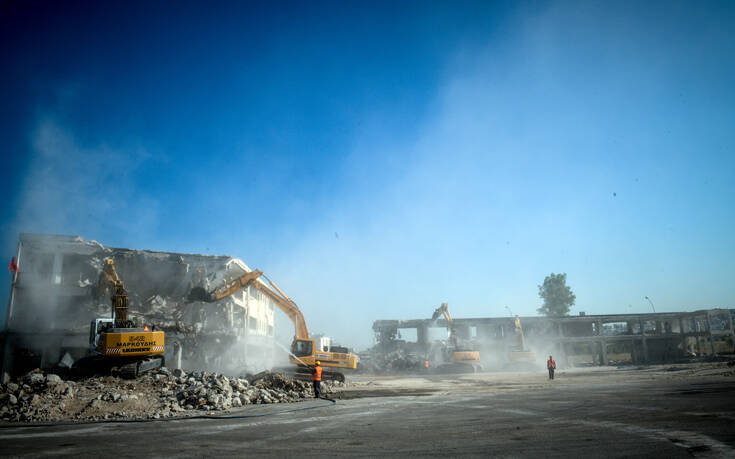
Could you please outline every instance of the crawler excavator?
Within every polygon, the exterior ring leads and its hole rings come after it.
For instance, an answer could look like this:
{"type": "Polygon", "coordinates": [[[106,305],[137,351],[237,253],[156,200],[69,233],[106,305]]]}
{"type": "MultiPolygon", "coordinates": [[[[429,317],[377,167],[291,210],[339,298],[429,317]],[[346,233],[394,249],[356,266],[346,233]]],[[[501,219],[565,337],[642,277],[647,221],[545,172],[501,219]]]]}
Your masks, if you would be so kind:
{"type": "Polygon", "coordinates": [[[515,347],[511,349],[508,355],[509,364],[517,364],[521,363],[526,364],[530,364],[534,363],[536,359],[536,355],[534,351],[529,350],[526,346],[523,332],[520,319],[517,314],[514,319],[515,333],[516,333],[517,343],[515,347]]]}
{"type": "Polygon", "coordinates": [[[302,375],[310,373],[310,369],[318,359],[324,369],[322,375],[323,379],[330,380],[345,381],[344,373],[329,368],[356,369],[357,365],[357,355],[347,352],[330,352],[318,350],[314,339],[310,338],[303,314],[294,302],[279,289],[277,285],[265,276],[258,270],[254,270],[223,284],[209,292],[202,287],[195,287],[190,290],[188,300],[193,301],[214,302],[222,299],[250,286],[256,289],[278,306],[290,319],[293,323],[295,328],[295,335],[291,347],[290,361],[297,366],[297,373],[302,375]],[[261,276],[265,278],[273,289],[272,290],[259,280],[261,276]]]}
{"type": "Polygon", "coordinates": [[[163,331],[152,331],[150,326],[139,327],[127,317],[128,297],[126,289],[115,268],[114,259],[107,258],[97,286],[96,293],[99,298],[109,293],[112,306],[112,318],[96,318],[90,323],[89,344],[90,355],[75,364],[75,368],[82,372],[95,372],[100,371],[109,372],[116,369],[122,377],[131,379],[146,371],[158,368],[164,365],[164,347],[165,337],[163,331]]]}
{"type": "Polygon", "coordinates": [[[480,362],[480,355],[478,351],[466,350],[459,347],[455,325],[446,303],[442,303],[442,305],[435,310],[432,316],[432,320],[436,320],[442,316],[446,319],[449,336],[449,351],[451,354],[450,362],[445,363],[436,368],[440,372],[444,372],[451,371],[455,372],[470,371],[475,372],[482,371],[482,366],[480,362]]]}

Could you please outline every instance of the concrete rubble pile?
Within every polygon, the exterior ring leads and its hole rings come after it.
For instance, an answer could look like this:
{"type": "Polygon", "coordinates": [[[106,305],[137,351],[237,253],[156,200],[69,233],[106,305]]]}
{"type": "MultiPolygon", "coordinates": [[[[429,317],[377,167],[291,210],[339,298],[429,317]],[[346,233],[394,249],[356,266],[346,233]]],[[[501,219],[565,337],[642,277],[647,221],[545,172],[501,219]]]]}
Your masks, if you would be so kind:
{"type": "MultiPolygon", "coordinates": [[[[208,412],[227,411],[247,405],[297,402],[314,397],[310,382],[290,379],[283,374],[264,372],[254,377],[231,378],[222,374],[197,371],[170,370],[164,367],[154,373],[148,374],[134,381],[121,379],[113,376],[95,377],[80,380],[66,379],[51,373],[45,374],[40,370],[35,370],[12,382],[0,385],[0,418],[4,421],[37,422],[80,421],[139,419],[155,419],[208,412]]],[[[338,392],[344,383],[322,382],[323,393],[338,392]]]]}
{"type": "Polygon", "coordinates": [[[376,352],[372,352],[369,357],[361,361],[361,366],[365,372],[376,373],[395,373],[415,371],[422,369],[423,360],[413,353],[400,349],[386,353],[376,352]]]}

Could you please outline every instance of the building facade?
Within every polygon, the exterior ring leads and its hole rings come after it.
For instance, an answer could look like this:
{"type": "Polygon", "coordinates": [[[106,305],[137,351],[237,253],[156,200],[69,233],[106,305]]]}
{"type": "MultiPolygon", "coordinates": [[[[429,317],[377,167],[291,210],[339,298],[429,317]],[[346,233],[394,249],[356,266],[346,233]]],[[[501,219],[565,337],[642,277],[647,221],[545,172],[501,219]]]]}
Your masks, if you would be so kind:
{"type": "Polygon", "coordinates": [[[273,303],[254,288],[245,289],[214,303],[207,303],[188,300],[188,292],[195,286],[210,290],[251,270],[242,260],[233,257],[174,253],[107,247],[95,241],[88,241],[76,236],[21,234],[16,255],[18,270],[13,277],[2,341],[3,374],[14,374],[38,367],[49,368],[59,364],[66,357],[66,361],[79,359],[87,353],[89,324],[94,318],[111,316],[110,297],[98,297],[98,281],[106,259],[112,258],[129,295],[129,315],[139,323],[153,326],[166,332],[166,358],[168,366],[236,372],[257,371],[273,358],[275,316],[273,303]]]}

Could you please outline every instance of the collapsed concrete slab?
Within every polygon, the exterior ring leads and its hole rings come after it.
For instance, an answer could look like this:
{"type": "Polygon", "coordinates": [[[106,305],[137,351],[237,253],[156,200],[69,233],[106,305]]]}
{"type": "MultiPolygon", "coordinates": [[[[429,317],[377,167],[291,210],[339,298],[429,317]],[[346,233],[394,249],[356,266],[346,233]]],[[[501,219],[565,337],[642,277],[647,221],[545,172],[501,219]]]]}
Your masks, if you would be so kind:
{"type": "Polygon", "coordinates": [[[234,257],[161,252],[110,247],[74,236],[22,234],[19,241],[17,257],[19,272],[14,275],[3,337],[3,373],[20,374],[33,368],[51,368],[61,363],[68,365],[69,358],[78,359],[86,353],[90,322],[96,317],[111,317],[110,298],[97,296],[97,284],[105,259],[112,258],[129,294],[129,314],[141,324],[148,324],[166,332],[166,360],[169,366],[233,372],[257,371],[270,366],[274,357],[274,305],[254,288],[246,289],[215,303],[190,302],[187,296],[192,287],[199,286],[208,289],[252,270],[243,261],[234,257]]]}

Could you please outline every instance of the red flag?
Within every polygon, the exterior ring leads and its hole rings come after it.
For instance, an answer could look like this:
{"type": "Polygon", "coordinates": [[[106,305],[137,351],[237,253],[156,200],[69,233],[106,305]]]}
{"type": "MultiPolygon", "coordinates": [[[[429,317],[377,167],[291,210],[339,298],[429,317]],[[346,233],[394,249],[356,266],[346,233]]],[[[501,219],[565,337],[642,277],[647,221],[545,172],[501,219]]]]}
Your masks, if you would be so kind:
{"type": "Polygon", "coordinates": [[[12,258],[8,267],[8,270],[11,272],[17,273],[19,270],[16,261],[15,257],[12,257],[12,258]]]}

